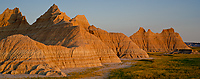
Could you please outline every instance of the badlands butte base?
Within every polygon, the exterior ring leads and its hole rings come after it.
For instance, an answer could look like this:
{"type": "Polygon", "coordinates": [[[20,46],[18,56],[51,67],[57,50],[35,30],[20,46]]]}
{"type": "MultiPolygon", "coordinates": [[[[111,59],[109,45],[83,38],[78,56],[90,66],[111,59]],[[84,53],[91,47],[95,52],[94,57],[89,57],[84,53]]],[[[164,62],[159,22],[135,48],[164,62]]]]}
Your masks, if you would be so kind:
{"type": "Polygon", "coordinates": [[[102,63],[121,63],[121,60],[118,58],[126,58],[130,59],[135,58],[149,58],[147,51],[156,52],[164,51],[167,52],[172,51],[177,48],[190,49],[183,42],[180,36],[171,29],[165,30],[161,34],[157,34],[146,32],[141,28],[137,33],[133,34],[130,38],[122,33],[110,33],[106,31],[89,24],[85,16],[83,15],[78,15],[72,19],[68,17],[65,13],[60,11],[57,5],[53,4],[52,6],[31,25],[27,21],[25,16],[22,16],[22,14],[18,8],[10,9],[6,9],[0,16],[0,73],[5,74],[35,74],[50,75],[55,74],[63,76],[67,75],[59,69],[68,68],[85,67],[89,67],[102,66],[102,63]],[[159,47],[158,44],[162,44],[159,47]]]}

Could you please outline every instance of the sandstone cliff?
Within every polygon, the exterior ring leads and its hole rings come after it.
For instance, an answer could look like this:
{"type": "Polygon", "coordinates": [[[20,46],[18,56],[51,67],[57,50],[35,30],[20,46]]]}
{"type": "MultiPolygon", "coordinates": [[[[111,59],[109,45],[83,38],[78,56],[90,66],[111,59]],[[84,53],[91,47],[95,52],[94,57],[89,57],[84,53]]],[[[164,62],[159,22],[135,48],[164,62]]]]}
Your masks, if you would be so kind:
{"type": "Polygon", "coordinates": [[[20,8],[9,9],[7,8],[0,16],[0,40],[3,38],[5,38],[10,35],[20,33],[24,33],[24,29],[25,31],[29,26],[29,25],[24,15],[23,17],[22,14],[19,9],[20,8]]]}
{"type": "MultiPolygon", "coordinates": [[[[85,16],[83,15],[77,15],[76,17],[70,20],[70,22],[64,22],[66,23],[58,22],[60,23],[50,22],[50,23],[44,20],[38,21],[37,21],[28,29],[32,29],[26,34],[29,36],[33,39],[37,41],[41,42],[47,45],[55,45],[62,46],[70,48],[75,47],[79,47],[83,46],[88,45],[94,49],[91,50],[94,50],[98,56],[102,63],[117,63],[121,62],[119,58],[115,54],[112,50],[99,39],[85,30],[88,30],[85,28],[89,26],[89,24],[85,16]],[[37,27],[40,27],[41,21],[43,25],[44,24],[46,23],[49,24],[44,26],[46,27],[39,28],[37,27]]],[[[46,16],[46,14],[54,14],[54,11],[49,11],[53,8],[52,7],[56,7],[53,9],[59,10],[57,6],[55,5],[53,5],[43,16],[50,17],[51,15],[46,16]]],[[[40,17],[38,19],[42,18],[44,17],[40,17]]]]}
{"type": "Polygon", "coordinates": [[[150,29],[146,32],[141,26],[140,29],[135,33],[131,36],[130,35],[131,40],[137,44],[140,48],[148,52],[170,52],[176,49],[190,49],[183,41],[179,34],[175,32],[173,28],[168,29],[164,29],[161,33],[153,33],[150,29]]]}
{"type": "Polygon", "coordinates": [[[71,19],[70,21],[73,25],[74,26],[80,26],[86,29],[90,26],[89,22],[88,21],[85,16],[86,15],[77,15],[77,16],[71,19]]]}
{"type": "Polygon", "coordinates": [[[32,27],[41,28],[47,27],[52,25],[61,23],[65,23],[69,22],[70,18],[70,17],[67,16],[66,13],[60,11],[57,5],[53,4],[47,11],[48,12],[46,12],[37,19],[35,23],[32,24],[32,27]]]}
{"type": "Polygon", "coordinates": [[[134,42],[133,43],[131,39],[122,33],[108,33],[107,31],[97,28],[96,27],[92,25],[93,26],[91,26],[88,28],[90,33],[96,36],[97,37],[114,51],[117,56],[121,58],[147,58],[149,57],[147,53],[144,50],[140,49],[134,42]]]}
{"type": "Polygon", "coordinates": [[[78,47],[67,48],[62,46],[53,46],[51,45],[47,46],[43,44],[38,42],[31,39],[27,36],[19,35],[12,35],[0,41],[1,46],[0,47],[0,57],[1,59],[0,72],[4,74],[8,73],[13,74],[19,74],[23,73],[32,74],[44,74],[46,75],[51,72],[54,73],[61,74],[59,75],[63,75],[65,74],[60,71],[60,68],[67,68],[82,67],[86,67],[101,66],[101,62],[98,55],[97,55],[95,51],[90,45],[86,45],[78,47]]]}
{"type": "Polygon", "coordinates": [[[125,35],[121,33],[108,33],[107,31],[99,29],[94,26],[90,26],[89,22],[84,15],[78,15],[71,19],[63,12],[60,11],[57,5],[54,4],[30,26],[26,20],[25,15],[24,17],[17,7],[13,10],[7,9],[0,15],[0,64],[1,62],[0,68],[0,72],[4,74],[19,74],[23,73],[30,74],[39,74],[50,75],[54,74],[66,76],[65,73],[60,72],[60,69],[66,68],[85,67],[89,67],[100,66],[104,63],[119,63],[122,61],[118,58],[147,58],[148,54],[143,50],[138,47],[132,40],[125,35]]]}

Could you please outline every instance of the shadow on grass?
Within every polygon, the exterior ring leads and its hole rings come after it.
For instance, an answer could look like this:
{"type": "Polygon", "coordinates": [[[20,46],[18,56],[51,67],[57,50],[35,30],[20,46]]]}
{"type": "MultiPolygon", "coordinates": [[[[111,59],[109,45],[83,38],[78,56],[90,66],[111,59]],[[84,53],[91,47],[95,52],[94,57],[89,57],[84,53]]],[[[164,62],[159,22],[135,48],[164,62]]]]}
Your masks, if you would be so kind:
{"type": "Polygon", "coordinates": [[[143,61],[152,62],[153,64],[154,60],[155,59],[142,59],[137,61],[143,61]]]}

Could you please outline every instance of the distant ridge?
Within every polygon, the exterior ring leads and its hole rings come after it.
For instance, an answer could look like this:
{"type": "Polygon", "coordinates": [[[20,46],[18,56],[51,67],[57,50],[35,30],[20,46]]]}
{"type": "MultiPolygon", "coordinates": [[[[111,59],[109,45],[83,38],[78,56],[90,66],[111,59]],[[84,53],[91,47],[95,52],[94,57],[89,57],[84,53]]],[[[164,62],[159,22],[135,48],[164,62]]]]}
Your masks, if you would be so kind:
{"type": "Polygon", "coordinates": [[[143,29],[145,28],[140,27],[140,29],[135,33],[131,36],[130,35],[130,39],[132,39],[132,41],[136,43],[140,48],[148,52],[170,52],[175,50],[176,49],[190,49],[183,41],[179,34],[175,32],[173,28],[168,29],[164,29],[161,33],[154,33],[149,29],[147,32],[143,29]]]}

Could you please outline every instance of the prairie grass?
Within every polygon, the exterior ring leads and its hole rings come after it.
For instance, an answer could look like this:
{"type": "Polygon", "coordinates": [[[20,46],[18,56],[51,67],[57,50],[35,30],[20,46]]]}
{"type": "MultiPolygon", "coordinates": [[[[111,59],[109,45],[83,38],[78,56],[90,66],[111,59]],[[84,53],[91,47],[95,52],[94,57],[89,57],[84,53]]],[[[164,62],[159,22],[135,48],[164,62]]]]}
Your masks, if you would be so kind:
{"type": "Polygon", "coordinates": [[[163,55],[159,55],[162,53],[147,53],[151,56],[149,57],[153,57],[155,59],[149,59],[135,60],[133,61],[137,61],[137,63],[133,65],[131,66],[133,67],[119,69],[113,70],[111,71],[111,75],[108,77],[112,79],[118,78],[116,79],[131,79],[155,78],[153,79],[161,78],[159,79],[168,78],[174,78],[187,79],[189,78],[200,79],[200,55],[192,54],[177,54],[163,55]]]}

